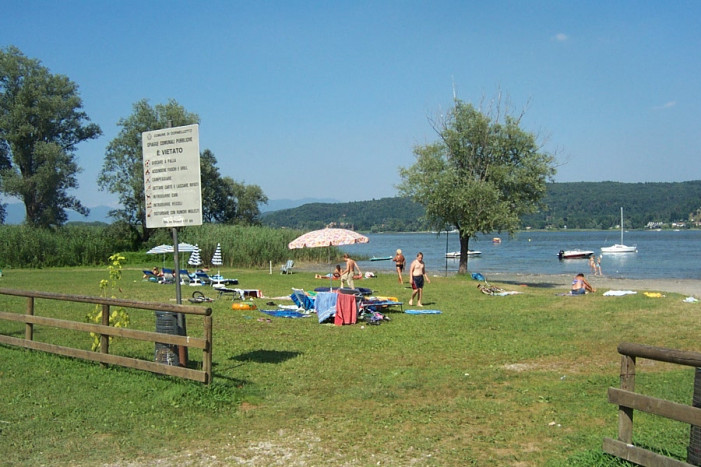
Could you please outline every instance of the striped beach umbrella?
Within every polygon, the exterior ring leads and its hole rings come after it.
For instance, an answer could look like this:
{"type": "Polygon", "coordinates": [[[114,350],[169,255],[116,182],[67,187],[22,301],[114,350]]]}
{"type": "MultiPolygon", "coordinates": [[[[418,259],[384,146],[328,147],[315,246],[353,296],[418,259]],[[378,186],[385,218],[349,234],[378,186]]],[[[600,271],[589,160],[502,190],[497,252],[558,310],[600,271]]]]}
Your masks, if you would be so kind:
{"type": "Polygon", "coordinates": [[[195,267],[201,265],[202,263],[200,255],[200,250],[197,244],[195,246],[195,250],[192,252],[188,261],[188,264],[195,267]]]}
{"type": "Polygon", "coordinates": [[[218,243],[211,261],[211,264],[215,266],[219,266],[223,265],[221,249],[221,247],[220,243],[218,243]]]}

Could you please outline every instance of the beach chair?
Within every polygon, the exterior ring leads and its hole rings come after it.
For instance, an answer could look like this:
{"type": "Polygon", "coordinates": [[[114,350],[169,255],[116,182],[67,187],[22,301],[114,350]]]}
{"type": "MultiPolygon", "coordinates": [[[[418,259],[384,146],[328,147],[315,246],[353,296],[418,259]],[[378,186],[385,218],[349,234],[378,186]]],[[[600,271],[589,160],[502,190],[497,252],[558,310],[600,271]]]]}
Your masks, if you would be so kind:
{"type": "Polygon", "coordinates": [[[218,297],[221,298],[227,294],[231,295],[232,300],[243,300],[257,298],[263,298],[263,292],[259,289],[251,289],[229,288],[222,285],[216,286],[215,284],[214,288],[218,293],[218,297]]]}
{"type": "Polygon", "coordinates": [[[146,280],[150,282],[158,282],[161,278],[153,273],[151,270],[143,270],[144,280],[146,280]]]}
{"type": "Polygon", "coordinates": [[[281,266],[281,274],[290,274],[292,273],[292,269],[294,266],[294,261],[290,259],[285,264],[281,266]]]}
{"type": "Polygon", "coordinates": [[[313,309],[315,304],[314,300],[307,295],[302,289],[294,289],[293,287],[292,291],[291,298],[296,305],[301,308],[305,310],[309,310],[313,309]]]}
{"type": "Polygon", "coordinates": [[[226,279],[219,275],[210,276],[206,273],[201,271],[197,271],[195,275],[202,283],[214,286],[221,286],[236,285],[239,283],[238,279],[226,279]]]}

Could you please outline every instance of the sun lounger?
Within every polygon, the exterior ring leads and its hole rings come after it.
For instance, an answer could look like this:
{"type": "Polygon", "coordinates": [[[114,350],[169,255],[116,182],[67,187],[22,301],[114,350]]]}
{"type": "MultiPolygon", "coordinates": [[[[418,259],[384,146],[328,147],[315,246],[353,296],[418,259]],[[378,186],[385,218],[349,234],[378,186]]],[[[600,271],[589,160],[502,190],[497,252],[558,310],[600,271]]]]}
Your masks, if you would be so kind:
{"type": "Polygon", "coordinates": [[[209,276],[206,272],[197,271],[195,274],[198,279],[204,284],[215,286],[221,286],[236,285],[239,283],[238,279],[228,279],[224,278],[220,275],[209,276]]]}
{"type": "Polygon", "coordinates": [[[219,298],[228,294],[232,295],[232,301],[237,299],[244,300],[250,298],[264,298],[262,292],[258,289],[252,289],[230,288],[222,286],[214,286],[214,288],[218,293],[219,298]]]}
{"type": "Polygon", "coordinates": [[[355,291],[353,293],[357,293],[363,296],[367,296],[372,294],[372,289],[360,287],[354,289],[334,287],[330,288],[331,287],[318,287],[313,290],[319,292],[329,292],[329,291],[333,292],[341,290],[345,293],[348,291],[355,291]]]}
{"type": "Polygon", "coordinates": [[[380,309],[385,309],[385,308],[398,306],[403,313],[403,302],[394,301],[388,300],[363,300],[361,303],[361,307],[364,309],[370,309],[373,311],[380,311],[380,309]]]}

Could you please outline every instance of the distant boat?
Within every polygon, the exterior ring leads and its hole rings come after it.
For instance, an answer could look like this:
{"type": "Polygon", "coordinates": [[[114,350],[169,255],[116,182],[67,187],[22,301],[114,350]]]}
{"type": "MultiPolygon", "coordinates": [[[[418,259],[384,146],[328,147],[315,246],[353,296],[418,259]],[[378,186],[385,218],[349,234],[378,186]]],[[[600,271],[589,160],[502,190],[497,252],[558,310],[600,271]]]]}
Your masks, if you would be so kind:
{"type": "Polygon", "coordinates": [[[592,256],[595,252],[588,250],[581,250],[578,249],[574,250],[560,250],[557,256],[560,260],[567,259],[587,259],[592,256]]]}
{"type": "MultiPolygon", "coordinates": [[[[460,253],[459,251],[455,251],[453,252],[449,252],[445,254],[445,257],[451,259],[459,259],[460,257],[460,253]]],[[[481,251],[473,250],[468,250],[468,257],[471,256],[478,256],[482,254],[482,252],[481,251]]]]}
{"type": "Polygon", "coordinates": [[[369,260],[372,261],[380,261],[391,260],[392,258],[392,256],[388,256],[384,257],[373,257],[369,260]]]}
{"type": "Polygon", "coordinates": [[[627,246],[623,244],[623,209],[621,206],[620,235],[620,244],[615,244],[609,247],[602,247],[601,250],[604,253],[633,253],[637,252],[637,246],[627,246]]]}
{"type": "Polygon", "coordinates": [[[492,240],[493,243],[497,244],[502,242],[501,238],[499,237],[494,237],[492,240]]]}

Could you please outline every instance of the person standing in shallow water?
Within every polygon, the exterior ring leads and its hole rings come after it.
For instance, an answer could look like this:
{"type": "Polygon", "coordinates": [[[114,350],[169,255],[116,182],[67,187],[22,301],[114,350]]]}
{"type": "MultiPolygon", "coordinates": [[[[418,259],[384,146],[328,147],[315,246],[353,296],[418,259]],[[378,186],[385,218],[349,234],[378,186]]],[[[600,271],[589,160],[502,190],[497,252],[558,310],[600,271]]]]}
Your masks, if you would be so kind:
{"type": "Polygon", "coordinates": [[[400,284],[403,284],[403,280],[402,275],[406,260],[403,254],[401,249],[397,249],[393,260],[395,263],[396,269],[398,276],[398,280],[400,284]]]}
{"type": "Polygon", "coordinates": [[[425,265],[423,261],[423,253],[419,252],[415,260],[411,263],[410,270],[410,278],[413,290],[409,305],[413,305],[414,298],[417,297],[417,306],[422,307],[424,281],[430,283],[430,279],[428,277],[425,265]]]}

